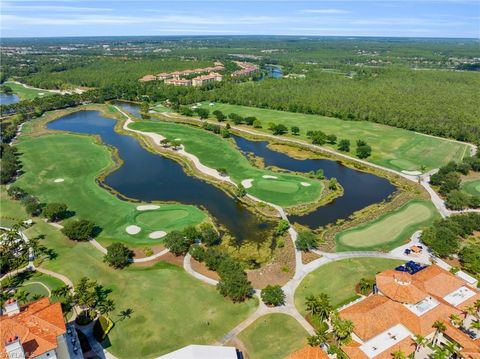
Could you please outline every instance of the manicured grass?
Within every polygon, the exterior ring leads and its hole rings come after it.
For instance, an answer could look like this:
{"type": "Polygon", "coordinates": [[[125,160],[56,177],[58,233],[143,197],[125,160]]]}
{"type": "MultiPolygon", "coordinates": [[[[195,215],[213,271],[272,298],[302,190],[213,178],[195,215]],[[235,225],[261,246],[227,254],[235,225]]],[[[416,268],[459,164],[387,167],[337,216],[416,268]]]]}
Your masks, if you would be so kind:
{"type": "Polygon", "coordinates": [[[193,206],[177,204],[161,204],[160,208],[147,213],[139,211],[135,208],[143,203],[133,203],[121,200],[98,185],[95,181],[96,177],[113,165],[111,154],[104,145],[96,144],[93,137],[73,134],[55,134],[38,137],[24,137],[16,144],[22,154],[21,159],[25,173],[17,180],[16,184],[46,203],[53,202],[67,203],[69,209],[75,211],[77,217],[92,220],[103,229],[98,239],[106,245],[115,241],[121,241],[131,245],[151,244],[162,240],[154,240],[147,237],[151,232],[163,230],[167,232],[190,225],[201,223],[206,217],[205,213],[193,206]],[[125,228],[130,225],[138,225],[143,230],[134,236],[127,233],[125,228]],[[63,178],[63,182],[55,183],[54,179],[63,178]],[[142,221],[137,222],[137,218],[142,221]]]}
{"type": "Polygon", "coordinates": [[[50,291],[61,287],[65,284],[58,279],[38,272],[35,272],[32,277],[22,283],[21,289],[29,293],[29,298],[36,294],[39,294],[43,296],[48,297],[49,293],[45,287],[48,287],[50,291]]]}
{"type": "Polygon", "coordinates": [[[261,317],[241,332],[238,337],[245,345],[250,358],[261,359],[274,359],[283,358],[306,345],[306,338],[308,334],[300,324],[292,317],[288,315],[279,313],[275,313],[261,317]]]}
{"type": "Polygon", "coordinates": [[[167,107],[162,104],[157,104],[150,109],[156,112],[163,113],[167,112],[168,113],[170,113],[174,111],[169,107],[167,107]]]}
{"type": "Polygon", "coordinates": [[[17,94],[21,99],[22,100],[28,100],[33,99],[37,97],[43,97],[51,95],[55,94],[54,93],[47,90],[40,90],[28,88],[25,88],[23,85],[19,84],[9,81],[8,81],[4,84],[9,87],[13,89],[13,93],[17,94]]]}
{"type": "Polygon", "coordinates": [[[9,228],[13,225],[28,219],[29,217],[25,212],[20,202],[10,200],[7,191],[6,186],[0,186],[0,209],[1,207],[0,216],[0,226],[9,228]]]}
{"type": "Polygon", "coordinates": [[[197,156],[203,164],[214,169],[225,168],[233,181],[238,184],[247,179],[253,179],[252,187],[248,188],[247,192],[263,200],[283,206],[292,206],[316,201],[320,196],[323,186],[320,182],[298,175],[272,172],[254,167],[240,151],[236,148],[232,142],[203,129],[183,124],[168,122],[139,121],[128,125],[132,129],[160,134],[171,140],[179,138],[186,151],[197,156]],[[302,186],[301,182],[308,182],[311,186],[302,186]],[[263,178],[263,176],[274,176],[278,178],[263,178]]]}
{"type": "Polygon", "coordinates": [[[472,180],[474,181],[469,181],[462,184],[462,188],[463,190],[471,195],[476,196],[480,196],[480,180],[472,180]]]}
{"type": "MultiPolygon", "coordinates": [[[[438,168],[452,160],[457,161],[461,160],[467,150],[467,145],[457,143],[438,138],[430,137],[406,130],[364,121],[346,121],[322,116],[288,112],[250,107],[217,103],[213,106],[203,105],[211,111],[219,110],[227,115],[233,112],[243,116],[255,116],[262,122],[263,128],[258,130],[270,133],[268,129],[268,123],[282,123],[288,127],[297,126],[301,129],[300,136],[292,136],[306,141],[306,132],[310,130],[321,130],[328,134],[334,134],[340,139],[349,139],[351,143],[351,155],[355,155],[355,144],[358,139],[365,140],[372,148],[372,155],[368,161],[397,170],[420,170],[422,165],[426,166],[427,170],[438,168]]],[[[326,146],[336,150],[336,146],[326,145],[326,146]]]]}
{"type": "Polygon", "coordinates": [[[355,287],[361,278],[373,278],[377,273],[388,269],[392,269],[402,263],[403,261],[380,258],[353,258],[351,259],[346,259],[326,264],[320,267],[316,270],[305,277],[298,287],[295,293],[295,305],[300,312],[304,315],[306,315],[305,298],[310,295],[317,295],[321,293],[325,293],[330,296],[331,303],[335,306],[341,305],[355,297],[355,287]]]}
{"type": "MultiPolygon", "coordinates": [[[[28,237],[44,236],[42,244],[56,252],[56,258],[51,261],[45,261],[41,267],[66,275],[75,283],[84,276],[94,279],[107,288],[112,290],[111,297],[115,302],[116,310],[109,315],[115,322],[115,327],[109,335],[111,346],[107,349],[120,359],[135,358],[153,358],[193,343],[200,344],[212,344],[245,319],[253,312],[256,306],[255,300],[234,304],[220,295],[214,286],[207,285],[190,276],[181,268],[162,262],[149,267],[141,267],[131,266],[123,270],[115,270],[103,263],[102,259],[103,255],[90,244],[83,242],[78,243],[66,239],[59,230],[42,221],[38,221],[26,231],[28,237]],[[134,309],[130,319],[119,320],[118,313],[128,308],[134,309]]],[[[1,202],[3,211],[3,204],[10,200],[4,197],[1,202]]]]}
{"type": "Polygon", "coordinates": [[[386,214],[373,221],[365,223],[361,225],[339,233],[336,237],[336,251],[363,250],[390,250],[403,244],[417,230],[432,223],[439,216],[433,204],[428,201],[411,201],[395,211],[386,214]]]}

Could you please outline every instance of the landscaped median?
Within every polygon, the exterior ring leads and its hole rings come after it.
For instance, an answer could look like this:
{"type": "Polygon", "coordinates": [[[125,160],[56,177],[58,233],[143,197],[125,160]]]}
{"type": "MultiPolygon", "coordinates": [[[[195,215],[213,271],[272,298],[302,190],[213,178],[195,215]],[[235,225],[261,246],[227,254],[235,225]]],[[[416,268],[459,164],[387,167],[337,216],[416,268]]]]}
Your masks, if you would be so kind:
{"type": "Polygon", "coordinates": [[[135,203],[122,200],[99,186],[95,179],[115,166],[110,152],[105,145],[99,144],[93,136],[89,136],[63,133],[65,134],[49,134],[38,137],[28,136],[21,136],[16,145],[21,153],[24,174],[14,183],[45,203],[65,203],[72,212],[79,218],[91,220],[102,229],[98,240],[105,246],[114,241],[121,241],[132,246],[153,243],[160,238],[159,232],[168,232],[191,225],[199,224],[207,218],[206,214],[194,206],[177,204],[148,205],[144,203],[135,203]]]}
{"type": "Polygon", "coordinates": [[[391,250],[406,243],[415,231],[431,224],[434,220],[440,217],[434,206],[430,201],[412,200],[401,207],[391,212],[386,213],[378,218],[347,230],[338,233],[335,237],[336,247],[336,251],[351,251],[374,250],[381,250],[386,251],[391,250]]]}
{"type": "Polygon", "coordinates": [[[159,134],[172,141],[176,140],[182,144],[187,152],[196,156],[202,164],[213,169],[224,169],[229,177],[238,185],[242,184],[248,193],[264,201],[276,204],[285,207],[290,207],[312,203],[319,199],[323,189],[323,183],[300,175],[276,172],[254,167],[242,153],[228,140],[200,128],[171,122],[154,122],[138,121],[128,125],[131,129],[144,132],[151,132],[159,134]]]}

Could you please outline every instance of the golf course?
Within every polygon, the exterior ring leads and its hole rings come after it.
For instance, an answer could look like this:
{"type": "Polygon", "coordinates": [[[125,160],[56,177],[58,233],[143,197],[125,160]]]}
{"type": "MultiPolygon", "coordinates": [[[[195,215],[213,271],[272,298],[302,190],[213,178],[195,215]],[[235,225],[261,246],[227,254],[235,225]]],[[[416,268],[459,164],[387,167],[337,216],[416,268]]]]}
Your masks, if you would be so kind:
{"type": "Polygon", "coordinates": [[[324,265],[306,276],[296,289],[295,296],[295,306],[304,316],[306,313],[305,298],[310,295],[317,295],[321,293],[327,294],[330,298],[332,305],[337,307],[348,303],[356,298],[355,287],[362,278],[373,279],[376,274],[387,269],[392,269],[404,262],[397,260],[378,258],[352,258],[329,263],[324,265]]]}
{"type": "Polygon", "coordinates": [[[432,203],[427,201],[411,201],[393,212],[387,213],[374,220],[345,231],[338,233],[335,238],[337,251],[366,250],[390,250],[403,244],[407,241],[414,232],[423,226],[427,226],[440,217],[432,203]]]}
{"type": "Polygon", "coordinates": [[[9,87],[12,89],[13,93],[17,94],[22,100],[31,100],[35,98],[40,97],[49,96],[55,94],[55,92],[52,92],[47,90],[39,89],[28,87],[23,86],[22,84],[11,81],[8,81],[4,83],[4,85],[9,87]]]}
{"type": "Polygon", "coordinates": [[[215,169],[224,168],[227,174],[237,185],[242,184],[248,193],[264,201],[287,207],[314,202],[319,199],[323,188],[322,183],[300,175],[280,173],[254,167],[240,151],[228,140],[200,128],[187,125],[169,122],[158,122],[137,121],[128,125],[131,129],[144,132],[151,132],[162,135],[171,141],[176,139],[184,146],[185,151],[196,156],[203,165],[215,169]]]}
{"type": "Polygon", "coordinates": [[[17,180],[16,184],[45,203],[65,203],[77,217],[91,220],[102,229],[98,239],[104,246],[117,240],[133,246],[158,242],[157,234],[183,228],[189,225],[199,224],[206,219],[206,214],[194,206],[175,204],[150,205],[145,203],[134,203],[122,200],[98,185],[96,178],[114,166],[111,153],[105,146],[98,144],[93,136],[59,133],[37,137],[23,136],[17,144],[19,150],[23,153],[21,159],[25,173],[17,180]]]}
{"type": "MultiPolygon", "coordinates": [[[[323,116],[288,112],[235,105],[216,103],[211,107],[206,102],[201,105],[211,111],[219,110],[226,114],[235,113],[244,117],[253,116],[258,118],[262,124],[262,128],[254,130],[270,133],[268,129],[270,123],[285,125],[289,129],[293,126],[300,127],[300,135],[290,137],[307,140],[306,132],[320,130],[328,134],[334,134],[340,139],[349,139],[352,145],[349,154],[354,155],[356,140],[365,140],[372,148],[372,155],[367,160],[376,164],[400,171],[420,171],[423,165],[428,170],[441,167],[450,161],[460,161],[468,150],[468,146],[462,143],[450,141],[442,138],[433,137],[402,129],[365,121],[347,121],[323,116]]],[[[336,150],[336,146],[326,144],[326,146],[336,150]]]]}
{"type": "Polygon", "coordinates": [[[473,181],[468,181],[462,184],[462,190],[468,193],[473,196],[480,196],[480,180],[471,180],[473,181]]]}

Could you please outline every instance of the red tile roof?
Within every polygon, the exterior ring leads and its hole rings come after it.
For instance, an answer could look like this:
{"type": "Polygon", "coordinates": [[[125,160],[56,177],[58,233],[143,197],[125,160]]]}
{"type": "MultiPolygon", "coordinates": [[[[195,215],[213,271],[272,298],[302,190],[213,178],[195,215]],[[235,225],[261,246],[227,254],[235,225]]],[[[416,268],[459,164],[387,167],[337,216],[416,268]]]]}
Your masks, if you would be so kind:
{"type": "Polygon", "coordinates": [[[315,347],[307,346],[291,354],[284,359],[329,359],[329,358],[326,352],[319,347],[315,347]]]}
{"type": "Polygon", "coordinates": [[[52,303],[51,305],[48,298],[44,298],[23,307],[22,306],[20,313],[15,315],[10,316],[4,315],[0,316],[0,357],[6,356],[5,343],[11,338],[18,336],[23,347],[27,358],[31,358],[47,352],[57,347],[57,337],[66,333],[66,329],[60,302],[52,303]]]}

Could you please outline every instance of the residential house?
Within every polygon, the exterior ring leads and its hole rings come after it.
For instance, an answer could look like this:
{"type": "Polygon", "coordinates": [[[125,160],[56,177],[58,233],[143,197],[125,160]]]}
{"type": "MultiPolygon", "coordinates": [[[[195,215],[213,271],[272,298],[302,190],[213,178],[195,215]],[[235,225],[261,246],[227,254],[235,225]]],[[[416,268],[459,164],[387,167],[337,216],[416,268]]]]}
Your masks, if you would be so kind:
{"type": "Polygon", "coordinates": [[[202,86],[209,83],[222,81],[223,77],[219,74],[214,72],[212,72],[206,75],[198,76],[192,79],[192,82],[193,86],[202,86]]]}
{"type": "Polygon", "coordinates": [[[415,335],[420,335],[426,338],[434,345],[443,346],[450,341],[458,348],[460,356],[464,358],[480,358],[480,342],[471,338],[463,331],[451,322],[450,315],[463,319],[463,324],[472,320],[466,312],[466,308],[472,306],[480,297],[478,290],[470,285],[463,279],[435,265],[431,265],[412,274],[395,270],[387,270],[376,275],[376,293],[340,311],[340,318],[353,321],[354,326],[353,341],[341,348],[352,359],[368,358],[383,359],[391,358],[394,352],[401,351],[407,356],[412,354],[417,358],[426,358],[425,352],[432,351],[426,346],[421,354],[414,341],[415,335]],[[432,325],[439,320],[445,324],[446,330],[440,334],[432,325]]]}
{"type": "Polygon", "coordinates": [[[153,75],[146,75],[142,77],[139,81],[144,82],[153,81],[157,80],[157,77],[153,75]]]}
{"type": "Polygon", "coordinates": [[[67,342],[66,333],[67,331],[60,303],[58,302],[51,304],[48,298],[43,298],[24,306],[20,307],[14,299],[10,299],[5,302],[5,309],[0,317],[0,357],[12,359],[28,359],[32,358],[41,359],[56,359],[71,358],[67,342]]]}
{"type": "Polygon", "coordinates": [[[191,86],[192,84],[192,80],[187,79],[183,79],[177,78],[173,77],[175,78],[165,80],[164,83],[166,84],[178,86],[191,86]]]}

